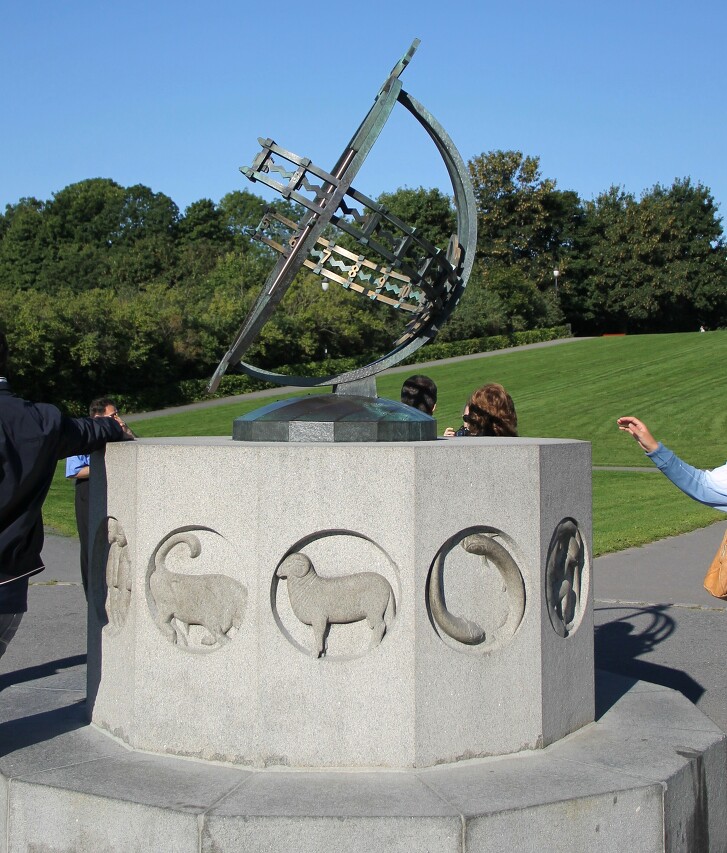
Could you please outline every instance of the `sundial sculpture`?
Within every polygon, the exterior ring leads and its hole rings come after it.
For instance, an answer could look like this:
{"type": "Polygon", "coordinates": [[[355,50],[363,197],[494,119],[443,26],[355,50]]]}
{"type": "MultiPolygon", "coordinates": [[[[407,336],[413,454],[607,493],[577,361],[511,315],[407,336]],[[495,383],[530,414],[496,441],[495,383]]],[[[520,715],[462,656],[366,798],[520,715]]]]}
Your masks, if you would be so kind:
{"type": "Polygon", "coordinates": [[[267,139],[258,139],[263,147],[250,168],[240,168],[248,179],[263,183],[306,210],[299,223],[268,210],[253,236],[270,246],[280,255],[232,346],[220,363],[207,389],[214,392],[228,367],[237,365],[248,375],[279,384],[311,388],[333,386],[333,393],[276,402],[235,420],[232,437],[239,440],[278,441],[383,441],[436,439],[436,422],[422,412],[376,395],[375,375],[405,359],[434,338],[461,298],[472,268],[476,241],[476,212],[474,195],[466,165],[444,129],[423,106],[403,89],[399,77],[419,45],[418,38],[388,76],[374,103],[330,173],[267,139]],[[241,360],[303,267],[327,280],[404,313],[411,319],[389,353],[359,369],[323,378],[283,375],[259,368],[241,360]],[[406,108],[427,131],[444,161],[452,184],[456,214],[456,229],[446,250],[431,244],[410,226],[351,185],[397,102],[406,108]],[[361,249],[359,254],[335,242],[335,230],[350,235],[361,249]]]}

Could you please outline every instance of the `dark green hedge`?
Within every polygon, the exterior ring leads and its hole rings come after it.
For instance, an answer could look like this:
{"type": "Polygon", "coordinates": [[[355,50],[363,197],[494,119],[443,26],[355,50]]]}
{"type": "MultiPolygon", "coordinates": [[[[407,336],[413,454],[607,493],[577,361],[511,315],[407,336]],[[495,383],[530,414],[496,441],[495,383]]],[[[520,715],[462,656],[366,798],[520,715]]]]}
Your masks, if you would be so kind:
{"type": "MultiPolygon", "coordinates": [[[[186,380],[171,386],[150,388],[147,393],[134,398],[117,395],[116,399],[120,408],[127,412],[151,410],[194,402],[212,397],[226,397],[274,387],[275,385],[257,380],[243,374],[228,374],[223,377],[216,392],[210,396],[206,392],[207,380],[186,380]]],[[[502,335],[443,343],[434,343],[424,346],[403,364],[413,364],[486,352],[517,346],[571,337],[571,326],[566,325],[547,329],[538,329],[502,335]]],[[[282,366],[277,372],[291,375],[326,376],[358,368],[374,360],[378,356],[368,353],[356,358],[329,359],[324,361],[282,366]]]]}
{"type": "Polygon", "coordinates": [[[571,337],[571,330],[569,324],[558,327],[517,332],[507,335],[501,335],[442,343],[433,343],[421,348],[412,357],[402,363],[410,364],[443,359],[492,351],[518,346],[571,337]]]}

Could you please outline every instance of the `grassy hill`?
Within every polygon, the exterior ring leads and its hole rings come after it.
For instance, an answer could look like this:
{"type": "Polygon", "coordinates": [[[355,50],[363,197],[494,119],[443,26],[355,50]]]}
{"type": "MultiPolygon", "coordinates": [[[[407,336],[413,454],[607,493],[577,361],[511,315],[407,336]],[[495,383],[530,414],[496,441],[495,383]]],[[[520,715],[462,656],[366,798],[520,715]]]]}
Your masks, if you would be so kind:
{"type": "MultiPolygon", "coordinates": [[[[618,431],[615,421],[620,415],[633,414],[645,420],[655,435],[682,457],[698,467],[712,468],[727,460],[727,406],[724,399],[724,365],[727,361],[727,332],[636,336],[573,341],[547,348],[501,353],[455,363],[440,363],[422,370],[414,365],[410,372],[427,372],[439,386],[437,416],[440,434],[446,426],[459,426],[462,407],[472,390],[487,381],[501,382],[510,392],[516,404],[521,435],[580,439],[592,442],[594,466],[651,466],[632,438],[618,431]]],[[[647,473],[596,470],[593,477],[594,521],[594,553],[607,553],[704,526],[725,516],[691,501],[654,470],[647,473]]],[[[230,435],[232,419],[275,398],[218,406],[190,413],[176,414],[138,422],[133,428],[142,438],[170,435],[230,435]]],[[[57,477],[45,508],[46,523],[71,534],[74,530],[71,485],[63,481],[62,474],[57,477]]],[[[393,373],[378,378],[379,395],[396,399],[406,373],[393,373]]]]}

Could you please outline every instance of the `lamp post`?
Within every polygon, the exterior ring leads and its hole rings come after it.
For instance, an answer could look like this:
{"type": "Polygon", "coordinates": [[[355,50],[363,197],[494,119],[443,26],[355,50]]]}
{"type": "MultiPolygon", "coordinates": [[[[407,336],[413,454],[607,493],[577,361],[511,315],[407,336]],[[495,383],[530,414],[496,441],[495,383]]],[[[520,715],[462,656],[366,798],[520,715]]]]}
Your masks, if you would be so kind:
{"type": "Polygon", "coordinates": [[[560,270],[556,268],[553,271],[555,290],[556,294],[558,291],[558,281],[559,277],[561,274],[560,270]]]}

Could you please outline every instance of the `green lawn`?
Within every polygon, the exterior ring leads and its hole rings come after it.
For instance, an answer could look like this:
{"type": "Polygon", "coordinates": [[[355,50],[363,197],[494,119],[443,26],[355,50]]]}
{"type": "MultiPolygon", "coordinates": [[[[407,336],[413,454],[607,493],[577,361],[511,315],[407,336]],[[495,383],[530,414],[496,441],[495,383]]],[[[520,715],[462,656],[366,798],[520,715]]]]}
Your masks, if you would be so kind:
{"type": "Polygon", "coordinates": [[[719,513],[688,498],[659,473],[635,473],[597,470],[593,472],[593,519],[594,529],[593,542],[594,556],[614,552],[706,526],[725,517],[723,513],[719,513]]]}
{"type": "MultiPolygon", "coordinates": [[[[499,381],[511,392],[517,408],[521,435],[583,439],[592,442],[594,466],[650,466],[634,440],[618,431],[615,421],[619,415],[632,414],[644,419],[657,437],[697,467],[714,467],[727,460],[727,407],[723,402],[722,366],[727,360],[727,331],[689,334],[616,337],[571,342],[547,348],[501,354],[425,369],[440,387],[437,416],[440,434],[447,425],[459,426],[462,407],[472,389],[488,381],[499,381]]],[[[607,553],[704,526],[724,516],[686,498],[657,473],[595,472],[593,477],[594,553],[607,553]]],[[[268,398],[151,419],[133,425],[140,437],[192,435],[230,435],[232,418],[273,400],[268,398]]],[[[58,474],[45,507],[46,523],[63,532],[73,533],[73,487],[58,474]]],[[[379,396],[397,399],[405,373],[378,377],[379,396]]]]}
{"type": "Polygon", "coordinates": [[[65,479],[65,461],[61,460],[58,464],[51,487],[43,507],[43,516],[45,525],[54,531],[63,535],[76,535],[75,511],[74,506],[74,483],[65,479]]]}

